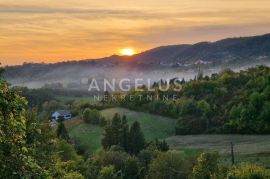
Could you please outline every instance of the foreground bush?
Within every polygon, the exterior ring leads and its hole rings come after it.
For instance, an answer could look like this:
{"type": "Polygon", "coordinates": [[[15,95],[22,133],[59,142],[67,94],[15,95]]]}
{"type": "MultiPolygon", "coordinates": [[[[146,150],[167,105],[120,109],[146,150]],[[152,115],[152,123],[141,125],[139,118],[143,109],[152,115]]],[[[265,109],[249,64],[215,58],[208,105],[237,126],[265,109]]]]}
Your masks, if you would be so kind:
{"type": "Polygon", "coordinates": [[[149,167],[147,178],[152,179],[171,179],[169,178],[178,179],[183,179],[188,178],[191,174],[191,162],[185,159],[179,155],[179,153],[168,152],[166,153],[160,153],[157,157],[157,158],[152,161],[149,167]]]}
{"type": "Polygon", "coordinates": [[[270,172],[265,169],[265,167],[259,165],[253,164],[243,163],[240,165],[235,167],[230,171],[228,175],[228,179],[263,179],[270,178],[270,172]]]}

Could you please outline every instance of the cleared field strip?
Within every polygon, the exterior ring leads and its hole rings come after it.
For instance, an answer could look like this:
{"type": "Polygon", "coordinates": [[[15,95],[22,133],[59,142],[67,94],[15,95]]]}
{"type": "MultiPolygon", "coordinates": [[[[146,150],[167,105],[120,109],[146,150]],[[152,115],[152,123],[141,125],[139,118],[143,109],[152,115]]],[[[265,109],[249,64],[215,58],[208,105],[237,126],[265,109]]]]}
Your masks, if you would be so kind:
{"type": "Polygon", "coordinates": [[[270,153],[270,135],[184,135],[182,136],[172,136],[166,139],[171,149],[177,150],[190,149],[200,149],[204,150],[217,151],[221,154],[230,154],[230,143],[232,142],[234,145],[234,152],[237,154],[243,154],[247,155],[252,154],[259,154],[270,153]]]}

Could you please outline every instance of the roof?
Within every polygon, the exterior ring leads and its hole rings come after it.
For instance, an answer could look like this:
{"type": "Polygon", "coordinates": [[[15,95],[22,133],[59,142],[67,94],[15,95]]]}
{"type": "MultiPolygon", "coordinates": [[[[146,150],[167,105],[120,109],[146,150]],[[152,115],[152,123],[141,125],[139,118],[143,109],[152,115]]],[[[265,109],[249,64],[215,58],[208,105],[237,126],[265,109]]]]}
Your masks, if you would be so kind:
{"type": "Polygon", "coordinates": [[[71,113],[67,110],[56,110],[58,111],[54,111],[60,114],[61,116],[70,115],[71,113]]]}

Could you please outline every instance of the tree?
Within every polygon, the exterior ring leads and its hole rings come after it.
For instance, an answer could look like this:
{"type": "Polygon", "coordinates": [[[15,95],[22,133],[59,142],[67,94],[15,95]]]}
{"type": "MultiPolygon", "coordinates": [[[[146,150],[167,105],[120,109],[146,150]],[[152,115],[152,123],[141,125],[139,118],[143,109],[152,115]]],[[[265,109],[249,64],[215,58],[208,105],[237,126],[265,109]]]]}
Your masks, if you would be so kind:
{"type": "Polygon", "coordinates": [[[209,120],[209,115],[211,108],[210,110],[210,105],[204,100],[202,100],[198,102],[197,105],[198,110],[200,111],[202,115],[202,118],[205,122],[206,120],[206,130],[210,129],[209,128],[210,123],[209,120]]]}
{"type": "Polygon", "coordinates": [[[120,141],[121,123],[121,119],[118,113],[116,113],[113,118],[111,122],[108,122],[104,129],[103,137],[101,142],[103,146],[105,149],[109,149],[112,145],[120,145],[120,141]]]}
{"type": "Polygon", "coordinates": [[[195,179],[210,179],[213,177],[217,176],[218,172],[218,159],[219,157],[217,153],[212,153],[214,154],[208,153],[201,153],[199,157],[197,159],[197,163],[193,168],[193,174],[195,179]]]}
{"type": "Polygon", "coordinates": [[[191,175],[191,170],[190,163],[188,163],[188,160],[184,160],[179,154],[170,152],[165,152],[167,153],[159,153],[157,157],[158,158],[153,159],[149,167],[149,172],[148,170],[147,178],[152,179],[178,179],[189,178],[187,177],[191,175]]]}
{"type": "Polygon", "coordinates": [[[102,165],[100,166],[106,166],[113,165],[116,171],[120,171],[120,169],[123,173],[125,167],[125,163],[129,156],[127,153],[119,151],[104,151],[100,153],[96,156],[97,161],[102,165]]]}
{"type": "Polygon", "coordinates": [[[98,179],[116,179],[118,178],[116,174],[114,166],[110,165],[111,166],[106,166],[101,169],[99,174],[98,179]]]}
{"type": "Polygon", "coordinates": [[[58,138],[63,139],[67,141],[70,139],[67,131],[63,122],[63,119],[61,118],[59,118],[58,122],[59,120],[59,122],[56,132],[58,138]]]}
{"type": "Polygon", "coordinates": [[[128,140],[129,127],[127,123],[127,120],[125,115],[123,115],[121,122],[120,137],[120,146],[126,151],[128,151],[128,142],[129,138],[128,140]]]}
{"type": "Polygon", "coordinates": [[[238,166],[233,167],[229,172],[227,178],[232,179],[261,179],[270,178],[270,172],[265,169],[265,167],[259,165],[253,164],[243,163],[238,166]]]}
{"type": "MultiPolygon", "coordinates": [[[[28,109],[27,114],[25,109],[27,103],[24,98],[20,96],[16,89],[9,89],[6,81],[2,79],[0,73],[0,178],[83,178],[78,172],[78,165],[74,165],[74,161],[64,162],[60,156],[59,158],[59,152],[57,147],[58,141],[59,142],[55,136],[55,132],[49,125],[48,121],[38,120],[37,117],[36,109],[28,109]]],[[[73,149],[73,153],[76,150],[69,144],[69,149],[73,149]]],[[[69,152],[67,156],[72,157],[69,152]]]]}
{"type": "Polygon", "coordinates": [[[39,166],[33,159],[30,155],[29,150],[26,144],[26,123],[25,108],[27,101],[22,97],[14,90],[10,90],[6,81],[1,77],[4,70],[0,69],[0,178],[26,178],[43,177],[48,176],[48,173],[39,166]]]}
{"type": "Polygon", "coordinates": [[[48,169],[54,168],[56,158],[56,152],[55,150],[56,146],[55,133],[49,125],[49,123],[44,123],[39,120],[37,116],[37,110],[38,109],[34,108],[32,109],[28,109],[26,113],[26,143],[28,150],[28,152],[35,160],[40,167],[48,169]]]}
{"type": "Polygon", "coordinates": [[[145,144],[145,140],[144,135],[141,129],[139,122],[135,121],[130,128],[129,135],[128,140],[129,138],[129,146],[128,148],[130,153],[136,155],[144,148],[145,144]]]}
{"type": "Polygon", "coordinates": [[[83,113],[83,120],[87,123],[96,124],[94,125],[99,124],[100,124],[100,121],[102,117],[99,111],[95,109],[86,108],[83,113]]]}
{"type": "Polygon", "coordinates": [[[165,140],[159,141],[157,138],[153,143],[152,141],[148,147],[150,147],[155,148],[155,149],[160,151],[165,152],[169,150],[169,146],[165,140]]]}
{"type": "Polygon", "coordinates": [[[68,141],[63,140],[59,140],[59,141],[57,145],[57,150],[58,148],[60,158],[64,161],[74,160],[75,161],[79,159],[79,157],[76,152],[76,151],[72,145],[68,143],[66,142],[68,141]]]}
{"type": "Polygon", "coordinates": [[[140,178],[139,173],[140,168],[139,167],[139,162],[137,158],[133,157],[128,157],[126,161],[125,162],[124,177],[124,179],[138,179],[140,178]]]}

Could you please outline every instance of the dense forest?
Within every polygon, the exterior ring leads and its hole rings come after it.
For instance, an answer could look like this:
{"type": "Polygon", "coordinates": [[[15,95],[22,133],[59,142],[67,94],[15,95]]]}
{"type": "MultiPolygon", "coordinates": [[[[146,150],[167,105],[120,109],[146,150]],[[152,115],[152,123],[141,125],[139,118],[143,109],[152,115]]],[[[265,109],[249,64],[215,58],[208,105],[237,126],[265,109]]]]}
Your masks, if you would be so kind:
{"type": "MultiPolygon", "coordinates": [[[[31,93],[26,89],[18,93],[18,88],[10,88],[8,84],[1,76],[2,69],[0,75],[0,178],[55,178],[78,179],[86,178],[93,179],[137,179],[141,178],[154,179],[165,179],[169,178],[182,179],[186,178],[207,179],[229,178],[234,179],[249,178],[264,179],[270,176],[269,170],[262,166],[256,164],[244,163],[233,165],[221,163],[219,154],[203,152],[193,155],[184,155],[176,151],[171,151],[166,141],[158,140],[147,142],[138,122],[128,125],[126,117],[116,114],[107,122],[100,114],[98,110],[109,105],[102,102],[99,106],[86,103],[75,103],[71,101],[61,104],[55,99],[54,95],[44,92],[45,89],[35,90],[31,93]],[[52,126],[48,119],[51,112],[61,106],[73,109],[72,114],[81,116],[84,122],[102,126],[104,130],[101,148],[93,154],[83,152],[70,137],[66,129],[63,119],[59,119],[57,124],[52,126]],[[25,98],[20,95],[24,93],[28,94],[29,104],[25,98]],[[35,94],[40,94],[36,99],[35,94]]],[[[194,131],[192,126],[202,132],[210,131],[214,129],[222,131],[245,132],[251,127],[256,134],[261,130],[266,134],[269,130],[269,74],[269,68],[260,66],[256,68],[238,73],[227,71],[208,77],[199,76],[194,80],[183,83],[183,91],[179,92],[177,101],[142,103],[121,103],[121,105],[140,110],[145,110],[179,118],[176,128],[176,133],[190,133],[183,131],[183,125],[194,131]]]]}
{"type": "Polygon", "coordinates": [[[178,119],[176,127],[176,134],[190,134],[213,133],[231,133],[254,134],[270,134],[270,68],[265,66],[258,66],[250,69],[237,72],[228,69],[216,74],[209,76],[204,76],[201,72],[193,80],[186,82],[183,80],[179,81],[182,85],[182,90],[178,92],[174,91],[173,84],[171,84],[169,90],[163,92],[156,87],[154,91],[150,91],[142,87],[142,91],[131,91],[124,98],[133,100],[122,100],[120,96],[123,94],[111,94],[118,100],[108,100],[108,103],[111,103],[132,109],[142,111],[173,117],[178,119]],[[150,99],[149,96],[155,96],[150,99]]]}

